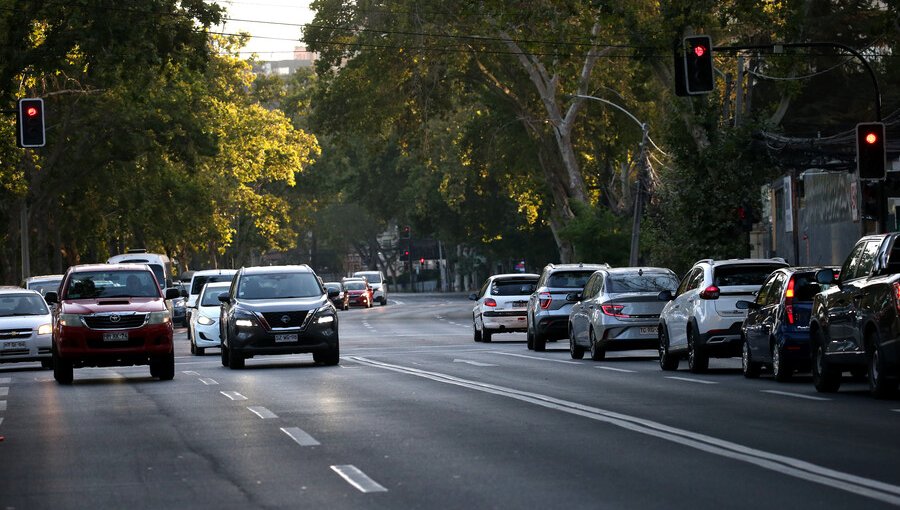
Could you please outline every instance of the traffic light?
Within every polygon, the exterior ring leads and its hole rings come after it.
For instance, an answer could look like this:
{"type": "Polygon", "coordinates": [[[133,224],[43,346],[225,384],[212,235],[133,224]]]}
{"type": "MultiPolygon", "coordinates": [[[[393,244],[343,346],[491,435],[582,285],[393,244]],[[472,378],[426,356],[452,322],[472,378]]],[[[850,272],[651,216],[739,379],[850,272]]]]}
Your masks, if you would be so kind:
{"type": "Polygon", "coordinates": [[[401,238],[408,239],[411,237],[411,231],[410,226],[404,226],[401,231],[401,238]]]}
{"type": "Polygon", "coordinates": [[[884,179],[886,167],[885,128],[884,123],[876,122],[874,123],[861,123],[856,126],[857,167],[860,179],[884,179]]]}
{"type": "Polygon", "coordinates": [[[18,103],[17,120],[18,124],[17,128],[17,145],[24,148],[39,147],[43,147],[45,142],[44,107],[42,98],[28,98],[26,99],[20,99],[18,103]]]}
{"type": "Polygon", "coordinates": [[[685,55],[684,60],[684,73],[686,93],[693,95],[710,93],[714,88],[714,79],[712,45],[711,38],[705,35],[684,37],[684,44],[685,55]]]}

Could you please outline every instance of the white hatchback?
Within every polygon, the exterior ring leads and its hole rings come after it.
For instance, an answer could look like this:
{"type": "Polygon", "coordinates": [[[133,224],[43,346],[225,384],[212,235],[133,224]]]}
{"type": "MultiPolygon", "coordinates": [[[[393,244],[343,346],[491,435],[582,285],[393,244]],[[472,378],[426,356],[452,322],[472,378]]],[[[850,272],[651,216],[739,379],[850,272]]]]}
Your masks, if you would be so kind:
{"type": "Polygon", "coordinates": [[[195,303],[196,305],[189,324],[190,332],[189,336],[191,353],[197,355],[203,355],[206,348],[213,347],[217,348],[221,347],[220,334],[220,315],[221,303],[218,298],[220,294],[228,292],[231,282],[218,282],[208,283],[203,286],[195,303]]]}
{"type": "Polygon", "coordinates": [[[51,368],[52,320],[49,308],[39,291],[10,287],[0,289],[0,363],[31,361],[40,361],[44,368],[51,368]]]}
{"type": "Polygon", "coordinates": [[[524,273],[512,273],[495,275],[488,278],[478,292],[470,295],[469,299],[476,301],[473,311],[473,321],[474,341],[479,342],[491,342],[493,334],[511,332],[527,332],[526,314],[529,297],[541,275],[524,273]]]}

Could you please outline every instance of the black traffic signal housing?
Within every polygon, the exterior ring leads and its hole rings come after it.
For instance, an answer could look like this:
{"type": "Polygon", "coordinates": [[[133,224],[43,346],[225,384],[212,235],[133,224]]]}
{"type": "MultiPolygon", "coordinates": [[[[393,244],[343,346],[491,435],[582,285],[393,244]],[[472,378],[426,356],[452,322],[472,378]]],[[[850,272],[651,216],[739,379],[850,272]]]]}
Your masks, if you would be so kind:
{"type": "Polygon", "coordinates": [[[46,141],[45,136],[44,109],[43,99],[39,98],[26,98],[18,100],[17,119],[17,146],[24,148],[44,147],[46,141]]]}
{"type": "Polygon", "coordinates": [[[879,121],[871,123],[859,123],[856,127],[856,138],[857,168],[860,179],[885,179],[886,173],[885,125],[879,121]]]}
{"type": "Polygon", "coordinates": [[[683,41],[684,53],[684,69],[685,91],[691,95],[706,94],[712,92],[714,87],[713,55],[711,37],[704,35],[685,37],[683,41]]]}
{"type": "Polygon", "coordinates": [[[411,230],[410,226],[405,226],[401,228],[400,237],[403,239],[409,239],[411,236],[411,230]]]}

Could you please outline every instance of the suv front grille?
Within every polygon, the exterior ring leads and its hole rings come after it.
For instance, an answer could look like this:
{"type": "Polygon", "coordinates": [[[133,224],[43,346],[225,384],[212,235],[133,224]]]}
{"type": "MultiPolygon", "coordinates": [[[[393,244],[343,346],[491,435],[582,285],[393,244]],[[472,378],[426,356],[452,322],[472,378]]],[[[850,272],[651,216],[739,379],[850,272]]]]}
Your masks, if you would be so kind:
{"type": "Polygon", "coordinates": [[[308,311],[292,311],[288,312],[268,312],[262,313],[262,315],[268,325],[268,329],[292,329],[301,328],[304,324],[308,311]]]}
{"type": "Polygon", "coordinates": [[[87,328],[104,330],[131,329],[140,327],[144,325],[148,314],[129,312],[120,314],[116,313],[110,313],[87,315],[82,318],[87,328]]]}

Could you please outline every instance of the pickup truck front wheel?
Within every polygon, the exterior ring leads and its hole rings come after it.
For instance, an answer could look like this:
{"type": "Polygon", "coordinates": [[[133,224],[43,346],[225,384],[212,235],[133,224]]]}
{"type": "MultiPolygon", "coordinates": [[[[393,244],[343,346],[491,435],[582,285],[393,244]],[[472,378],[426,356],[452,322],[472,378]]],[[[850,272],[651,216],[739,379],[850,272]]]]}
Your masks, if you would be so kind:
{"type": "Polygon", "coordinates": [[[825,356],[825,345],[821,342],[816,342],[812,367],[813,381],[817,391],[823,393],[832,393],[838,391],[841,383],[841,371],[831,366],[828,362],[825,356]]]}
{"type": "Polygon", "coordinates": [[[898,380],[889,378],[885,368],[883,354],[878,346],[877,332],[875,338],[871,339],[870,348],[868,354],[868,380],[871,394],[876,398],[881,399],[892,398],[898,387],[898,380]]]}

